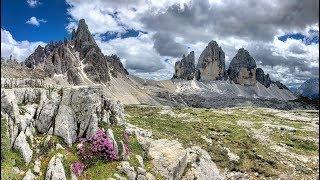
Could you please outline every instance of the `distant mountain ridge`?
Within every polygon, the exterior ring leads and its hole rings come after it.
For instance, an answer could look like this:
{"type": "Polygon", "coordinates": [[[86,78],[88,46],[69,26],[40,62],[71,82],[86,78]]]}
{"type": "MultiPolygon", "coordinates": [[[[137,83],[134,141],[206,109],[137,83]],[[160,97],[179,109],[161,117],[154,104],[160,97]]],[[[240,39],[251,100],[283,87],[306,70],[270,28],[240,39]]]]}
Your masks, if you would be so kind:
{"type": "Polygon", "coordinates": [[[298,95],[309,98],[313,100],[319,99],[319,78],[311,78],[306,81],[297,89],[295,93],[298,95]]]}

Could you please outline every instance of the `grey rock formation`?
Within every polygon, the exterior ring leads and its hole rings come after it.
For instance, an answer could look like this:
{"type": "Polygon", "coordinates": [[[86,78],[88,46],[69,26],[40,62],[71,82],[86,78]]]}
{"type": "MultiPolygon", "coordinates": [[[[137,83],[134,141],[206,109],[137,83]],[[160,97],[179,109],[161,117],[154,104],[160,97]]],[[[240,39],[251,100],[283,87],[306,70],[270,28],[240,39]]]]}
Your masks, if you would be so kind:
{"type": "Polygon", "coordinates": [[[43,80],[39,79],[23,79],[7,78],[1,78],[1,88],[21,88],[26,87],[37,88],[44,87],[44,85],[43,80]]]}
{"type": "Polygon", "coordinates": [[[122,161],[121,164],[121,168],[120,170],[127,175],[128,179],[131,180],[135,180],[137,175],[137,174],[134,169],[134,167],[130,166],[129,162],[127,161],[122,161]]]}
{"type": "Polygon", "coordinates": [[[291,91],[287,88],[289,87],[287,87],[279,81],[271,82],[274,84],[280,89],[287,89],[285,90],[291,91]]]}
{"type": "Polygon", "coordinates": [[[148,154],[151,158],[154,166],[154,170],[164,176],[165,179],[173,180],[176,179],[180,179],[183,173],[185,168],[187,165],[187,151],[181,146],[183,145],[176,141],[172,141],[165,139],[161,139],[157,140],[151,141],[149,148],[148,154]]]}
{"type": "Polygon", "coordinates": [[[201,54],[198,61],[196,68],[197,68],[195,76],[197,80],[204,81],[216,80],[221,79],[224,77],[225,73],[225,55],[223,51],[219,46],[216,41],[211,41],[209,43],[201,54]]]}
{"type": "Polygon", "coordinates": [[[45,180],[66,180],[66,177],[64,167],[62,161],[63,163],[63,156],[61,154],[57,153],[57,154],[53,156],[49,162],[46,173],[45,178],[45,180]]]}
{"type": "Polygon", "coordinates": [[[30,68],[32,68],[36,67],[36,66],[44,61],[47,55],[45,51],[45,48],[39,45],[35,50],[25,61],[25,65],[30,68]]]}
{"type": "Polygon", "coordinates": [[[44,71],[46,76],[52,77],[55,75],[62,75],[66,76],[69,83],[75,85],[80,85],[89,80],[95,83],[105,83],[110,81],[110,71],[116,77],[120,74],[124,76],[128,75],[127,70],[123,66],[119,58],[115,55],[105,57],[96,43],[87,26],[84,19],[80,19],[77,30],[74,30],[72,34],[71,40],[64,39],[64,42],[52,43],[49,44],[44,47],[39,46],[34,53],[29,56],[24,63],[31,68],[39,67],[44,71]]]}
{"type": "Polygon", "coordinates": [[[268,87],[266,88],[270,87],[271,83],[271,78],[270,80],[269,74],[265,75],[263,70],[261,68],[257,68],[256,71],[256,80],[266,87],[268,87]]]}
{"type": "Polygon", "coordinates": [[[79,57],[76,56],[76,52],[74,51],[70,45],[61,44],[60,46],[56,47],[53,51],[46,59],[44,63],[44,70],[49,77],[53,77],[55,73],[56,74],[63,74],[67,75],[68,79],[68,82],[72,84],[77,85],[81,84],[84,81],[81,79],[80,72],[80,67],[81,63],[79,57]]]}
{"type": "Polygon", "coordinates": [[[26,139],[26,137],[23,131],[22,130],[16,139],[14,145],[14,149],[18,150],[21,153],[24,160],[27,164],[31,161],[33,152],[30,147],[26,139]]]}
{"type": "Polygon", "coordinates": [[[187,160],[190,165],[191,168],[187,170],[185,174],[182,179],[185,180],[191,180],[195,179],[200,180],[208,180],[206,179],[214,180],[218,180],[225,179],[225,178],[220,172],[218,168],[214,162],[211,159],[210,155],[204,150],[199,147],[194,146],[196,147],[187,148],[187,160]]]}
{"type": "Polygon", "coordinates": [[[255,60],[251,57],[248,51],[243,48],[240,48],[234,58],[232,60],[229,66],[228,73],[229,78],[235,83],[242,85],[255,85],[256,83],[256,64],[255,60]]]}
{"type": "Polygon", "coordinates": [[[36,179],[36,176],[32,173],[30,169],[29,169],[26,174],[22,180],[32,180],[36,179]]]}
{"type": "Polygon", "coordinates": [[[194,51],[191,51],[187,56],[183,55],[183,57],[181,61],[177,61],[175,64],[175,72],[172,78],[173,79],[178,79],[191,80],[194,78],[195,68],[195,62],[194,51]]]}
{"type": "Polygon", "coordinates": [[[116,55],[114,54],[110,56],[105,56],[107,60],[109,68],[110,68],[110,72],[113,77],[124,76],[129,75],[128,71],[126,70],[121,62],[119,57],[116,55]]]}
{"type": "Polygon", "coordinates": [[[89,78],[95,82],[108,82],[110,79],[109,70],[106,58],[105,58],[100,49],[93,38],[86,24],[84,19],[81,19],[78,24],[78,28],[73,39],[74,45],[75,50],[79,52],[80,54],[80,59],[83,59],[83,62],[85,66],[83,70],[87,75],[89,78]]]}

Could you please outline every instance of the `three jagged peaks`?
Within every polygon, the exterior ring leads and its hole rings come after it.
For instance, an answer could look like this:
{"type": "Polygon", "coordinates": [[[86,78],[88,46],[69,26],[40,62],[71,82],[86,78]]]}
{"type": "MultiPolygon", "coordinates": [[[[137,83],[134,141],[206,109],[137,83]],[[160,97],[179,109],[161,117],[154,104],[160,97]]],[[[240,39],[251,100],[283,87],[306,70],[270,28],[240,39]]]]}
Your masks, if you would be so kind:
{"type": "Polygon", "coordinates": [[[183,56],[182,60],[175,63],[175,72],[172,79],[180,79],[189,80],[193,79],[201,81],[224,80],[228,79],[237,84],[244,85],[255,85],[257,81],[263,85],[268,88],[273,83],[281,89],[287,89],[287,87],[278,81],[276,82],[271,81],[269,74],[265,75],[263,70],[260,68],[258,68],[254,59],[246,49],[240,48],[235,56],[232,60],[227,70],[226,71],[225,64],[225,54],[221,47],[219,46],[217,42],[212,40],[208,44],[199,57],[197,65],[195,66],[194,52],[192,51],[187,57],[183,56]]]}

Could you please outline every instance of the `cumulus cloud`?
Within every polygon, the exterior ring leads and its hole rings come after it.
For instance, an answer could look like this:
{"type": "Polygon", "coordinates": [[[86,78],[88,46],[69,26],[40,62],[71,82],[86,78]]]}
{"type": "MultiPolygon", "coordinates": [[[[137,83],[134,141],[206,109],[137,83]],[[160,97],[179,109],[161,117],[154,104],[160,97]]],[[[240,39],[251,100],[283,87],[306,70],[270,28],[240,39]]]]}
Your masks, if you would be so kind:
{"type": "Polygon", "coordinates": [[[48,21],[41,19],[37,19],[36,17],[32,17],[27,21],[26,22],[26,23],[32,25],[36,26],[40,26],[40,23],[45,23],[48,21]]]}
{"type": "Polygon", "coordinates": [[[288,84],[298,83],[309,77],[318,76],[319,56],[318,49],[319,29],[318,18],[319,2],[315,0],[297,1],[299,0],[285,1],[280,0],[262,1],[250,0],[244,1],[222,0],[163,0],[159,1],[143,0],[121,0],[117,1],[107,0],[84,1],[78,0],[66,0],[70,7],[68,11],[70,18],[67,28],[71,29],[76,27],[76,21],[82,18],[86,19],[89,29],[98,37],[102,34],[115,32],[122,33],[129,29],[147,32],[147,34],[138,37],[122,38],[116,37],[112,40],[105,42],[98,38],[98,43],[105,54],[116,53],[124,60],[129,72],[144,77],[150,76],[161,79],[171,77],[174,63],[184,53],[195,51],[196,61],[208,42],[215,39],[225,52],[227,67],[239,48],[246,48],[256,60],[258,65],[274,78],[288,84]],[[292,33],[299,33],[303,35],[303,39],[288,38],[284,42],[279,40],[278,37],[292,33]]]}
{"type": "Polygon", "coordinates": [[[27,0],[28,5],[32,8],[36,7],[41,4],[39,0],[27,0]]]}
{"type": "Polygon", "coordinates": [[[187,48],[186,46],[179,43],[175,42],[174,37],[167,33],[157,33],[153,36],[154,40],[154,47],[161,56],[182,57],[181,56],[187,52],[187,48]]]}
{"type": "Polygon", "coordinates": [[[40,46],[45,46],[45,43],[43,42],[38,42],[20,41],[16,41],[12,36],[10,32],[6,30],[1,28],[1,57],[8,59],[11,56],[19,61],[23,61],[24,60],[35,50],[37,46],[42,45],[40,46]]]}
{"type": "Polygon", "coordinates": [[[131,37],[123,39],[119,38],[114,39],[107,42],[101,40],[101,38],[97,37],[96,38],[97,43],[102,50],[102,52],[106,55],[116,54],[120,56],[126,68],[131,69],[137,72],[154,72],[164,68],[165,66],[163,58],[157,53],[153,47],[152,39],[150,34],[145,34],[141,33],[136,37],[131,37]]]}

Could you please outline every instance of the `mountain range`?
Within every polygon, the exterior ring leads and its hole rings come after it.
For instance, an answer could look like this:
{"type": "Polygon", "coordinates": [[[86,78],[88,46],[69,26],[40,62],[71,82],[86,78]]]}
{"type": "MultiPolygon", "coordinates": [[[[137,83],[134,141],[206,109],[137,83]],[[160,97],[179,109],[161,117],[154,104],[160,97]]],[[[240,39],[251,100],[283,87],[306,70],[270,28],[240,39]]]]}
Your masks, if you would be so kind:
{"type": "Polygon", "coordinates": [[[78,24],[78,28],[72,32],[71,38],[62,41],[49,43],[44,47],[38,46],[32,54],[23,62],[19,64],[20,70],[16,72],[12,66],[5,66],[3,62],[1,67],[6,73],[1,77],[5,78],[10,77],[14,74],[19,77],[19,74],[24,73],[26,78],[35,78],[35,74],[43,80],[45,84],[55,84],[65,86],[74,86],[93,85],[102,86],[108,93],[111,98],[118,100],[125,104],[146,104],[159,105],[159,104],[192,106],[203,107],[217,107],[234,106],[240,103],[249,102],[258,106],[270,106],[265,101],[276,100],[286,103],[297,98],[285,85],[278,81],[271,81],[269,74],[265,74],[263,70],[257,66],[254,59],[247,50],[240,48],[227,69],[225,66],[225,53],[216,41],[210,41],[199,57],[197,64],[196,64],[193,50],[188,55],[184,55],[181,60],[175,63],[175,71],[171,80],[156,81],[152,80],[142,79],[128,73],[117,55],[104,55],[92,36],[84,19],[81,19],[78,24]]]}

